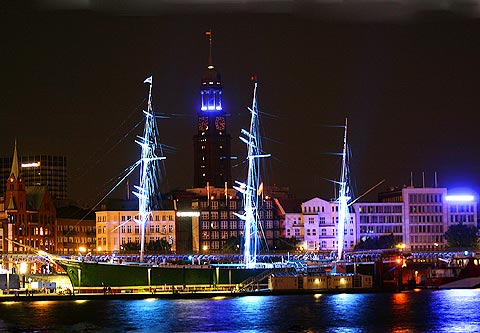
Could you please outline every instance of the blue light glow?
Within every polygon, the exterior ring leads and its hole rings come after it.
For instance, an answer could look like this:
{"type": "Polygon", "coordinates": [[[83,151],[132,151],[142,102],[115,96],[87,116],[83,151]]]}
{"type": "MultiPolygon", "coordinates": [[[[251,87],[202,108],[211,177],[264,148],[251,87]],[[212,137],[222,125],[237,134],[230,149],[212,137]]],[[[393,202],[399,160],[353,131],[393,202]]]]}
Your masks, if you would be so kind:
{"type": "Polygon", "coordinates": [[[447,195],[446,197],[445,195],[445,200],[451,202],[471,202],[475,199],[473,195],[447,195]]]}

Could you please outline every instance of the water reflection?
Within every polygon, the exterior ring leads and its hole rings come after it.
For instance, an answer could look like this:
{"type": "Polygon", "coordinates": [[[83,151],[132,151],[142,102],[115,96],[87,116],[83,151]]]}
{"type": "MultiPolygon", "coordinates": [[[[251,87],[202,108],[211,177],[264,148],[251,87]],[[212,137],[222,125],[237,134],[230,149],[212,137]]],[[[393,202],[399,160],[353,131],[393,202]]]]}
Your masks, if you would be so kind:
{"type": "Polygon", "coordinates": [[[435,291],[423,290],[419,292],[365,294],[340,294],[332,295],[324,294],[293,296],[254,296],[230,298],[216,298],[193,300],[165,300],[155,299],[124,301],[126,300],[42,302],[18,302],[0,303],[0,331],[9,332],[177,332],[288,332],[296,333],[325,332],[357,333],[370,332],[410,333],[423,332],[480,332],[480,317],[477,312],[480,307],[480,290],[455,290],[435,291]]]}

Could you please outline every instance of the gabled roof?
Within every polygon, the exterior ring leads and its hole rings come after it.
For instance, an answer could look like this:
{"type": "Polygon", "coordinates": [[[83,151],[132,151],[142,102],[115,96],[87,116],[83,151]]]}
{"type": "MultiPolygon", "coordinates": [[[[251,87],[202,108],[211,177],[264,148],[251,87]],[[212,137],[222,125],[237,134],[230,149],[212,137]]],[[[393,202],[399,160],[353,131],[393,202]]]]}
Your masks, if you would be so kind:
{"type": "Polygon", "coordinates": [[[26,199],[27,201],[26,206],[27,210],[35,211],[39,210],[47,189],[47,187],[45,186],[27,186],[25,187],[26,193],[26,199]]]}
{"type": "Polygon", "coordinates": [[[19,167],[17,150],[16,139],[15,141],[14,152],[12,161],[12,165],[10,175],[11,177],[12,173],[16,180],[17,179],[19,178],[19,167]]]}
{"type": "Polygon", "coordinates": [[[7,210],[14,210],[18,209],[16,207],[16,205],[13,197],[10,197],[10,200],[6,209],[7,210]]]}
{"type": "Polygon", "coordinates": [[[299,199],[298,199],[297,199],[277,198],[279,199],[275,199],[278,203],[281,209],[286,213],[300,213],[302,212],[301,207],[303,200],[299,199]]]}

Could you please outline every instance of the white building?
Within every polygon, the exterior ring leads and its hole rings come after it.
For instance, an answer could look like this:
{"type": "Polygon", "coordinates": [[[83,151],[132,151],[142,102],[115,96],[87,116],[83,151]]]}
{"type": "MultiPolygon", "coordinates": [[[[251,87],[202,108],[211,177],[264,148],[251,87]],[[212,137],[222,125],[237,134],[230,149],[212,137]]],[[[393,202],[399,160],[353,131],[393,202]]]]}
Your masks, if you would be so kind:
{"type": "MultiPolygon", "coordinates": [[[[314,198],[301,204],[301,212],[285,213],[285,225],[287,238],[294,236],[302,245],[305,251],[333,251],[337,249],[338,245],[337,239],[338,219],[338,203],[328,201],[318,198],[314,198]]],[[[350,213],[349,221],[345,224],[344,237],[344,249],[350,249],[354,247],[356,238],[355,216],[350,213]]]]}

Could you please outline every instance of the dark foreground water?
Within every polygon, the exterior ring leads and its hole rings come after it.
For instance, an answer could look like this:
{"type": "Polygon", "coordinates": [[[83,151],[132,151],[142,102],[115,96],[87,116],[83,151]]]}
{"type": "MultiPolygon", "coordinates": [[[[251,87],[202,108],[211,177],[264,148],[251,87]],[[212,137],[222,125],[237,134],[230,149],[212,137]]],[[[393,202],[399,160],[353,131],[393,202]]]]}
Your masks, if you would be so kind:
{"type": "Polygon", "coordinates": [[[369,294],[306,295],[298,296],[250,296],[231,298],[216,298],[196,300],[162,300],[158,299],[136,300],[86,301],[49,301],[0,303],[0,331],[5,332],[333,332],[394,332],[398,333],[417,332],[480,332],[480,289],[475,290],[454,290],[369,294]]]}

